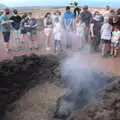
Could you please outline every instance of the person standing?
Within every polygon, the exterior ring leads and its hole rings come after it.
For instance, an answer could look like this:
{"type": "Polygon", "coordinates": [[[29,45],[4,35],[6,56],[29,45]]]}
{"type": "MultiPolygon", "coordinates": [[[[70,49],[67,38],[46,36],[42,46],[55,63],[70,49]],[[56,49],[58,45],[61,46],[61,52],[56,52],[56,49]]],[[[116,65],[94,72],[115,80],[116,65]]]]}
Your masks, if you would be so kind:
{"type": "Polygon", "coordinates": [[[88,6],[87,5],[83,7],[83,10],[80,15],[80,18],[83,23],[85,23],[86,26],[85,35],[86,42],[88,42],[89,38],[89,34],[90,22],[92,18],[92,15],[90,11],[88,11],[88,6]]]}
{"type": "Polygon", "coordinates": [[[12,26],[13,27],[14,39],[16,43],[16,45],[19,45],[20,43],[20,27],[21,19],[22,19],[18,14],[18,12],[15,8],[13,11],[13,15],[10,17],[11,18],[9,19],[13,21],[12,26]]]}
{"type": "Polygon", "coordinates": [[[50,46],[50,42],[52,30],[53,24],[53,20],[51,14],[52,13],[47,12],[49,13],[46,13],[44,20],[44,32],[46,37],[45,42],[45,47],[47,51],[50,51],[51,47],[50,46]]]}
{"type": "Polygon", "coordinates": [[[25,26],[26,23],[27,25],[27,22],[28,18],[27,13],[24,13],[22,17],[22,19],[20,25],[20,29],[21,39],[22,43],[24,43],[26,38],[27,38],[27,30],[25,26]]]}
{"type": "Polygon", "coordinates": [[[109,19],[110,15],[110,11],[111,9],[109,5],[107,5],[105,9],[105,11],[103,15],[104,17],[108,17],[109,19]]]}
{"type": "Polygon", "coordinates": [[[62,44],[61,40],[62,32],[62,28],[61,23],[59,17],[57,17],[56,16],[55,21],[53,29],[54,41],[54,49],[55,53],[58,52],[63,51],[62,50],[62,44]],[[60,50],[61,51],[59,51],[59,50],[60,50]]]}
{"type": "Polygon", "coordinates": [[[109,22],[109,18],[107,17],[105,18],[104,19],[104,24],[102,25],[101,32],[102,48],[102,52],[101,55],[102,57],[106,56],[106,54],[110,51],[110,47],[112,35],[112,31],[113,27],[112,26],[109,22]]]}
{"type": "Polygon", "coordinates": [[[10,11],[7,7],[4,11],[4,14],[0,16],[1,27],[4,41],[5,45],[6,52],[9,52],[10,50],[9,44],[10,38],[11,26],[11,22],[13,22],[13,21],[9,19],[10,13],[10,11]]]}
{"type": "Polygon", "coordinates": [[[27,34],[28,38],[30,40],[29,43],[30,41],[30,46],[29,46],[31,50],[36,49],[37,50],[38,49],[36,40],[37,38],[37,20],[32,16],[32,12],[29,12],[28,15],[28,19],[26,24],[25,25],[25,26],[27,30],[27,34]]]}
{"type": "Polygon", "coordinates": [[[91,44],[91,52],[98,52],[99,51],[99,47],[101,39],[101,28],[103,24],[102,17],[98,12],[94,17],[92,21],[91,19],[90,30],[91,44]]]}
{"type": "Polygon", "coordinates": [[[72,42],[71,37],[71,33],[73,30],[73,23],[74,17],[74,13],[70,11],[70,7],[68,5],[66,8],[66,12],[64,14],[64,25],[66,33],[66,47],[68,48],[72,48],[72,42]]]}

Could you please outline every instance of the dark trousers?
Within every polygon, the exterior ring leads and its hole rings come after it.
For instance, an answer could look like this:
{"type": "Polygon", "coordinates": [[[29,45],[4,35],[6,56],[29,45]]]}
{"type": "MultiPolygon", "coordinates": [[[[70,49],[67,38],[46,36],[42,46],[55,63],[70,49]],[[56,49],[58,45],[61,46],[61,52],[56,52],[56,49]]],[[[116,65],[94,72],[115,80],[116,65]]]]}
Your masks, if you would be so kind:
{"type": "Polygon", "coordinates": [[[10,38],[10,32],[3,32],[3,36],[4,42],[9,42],[10,38]]]}

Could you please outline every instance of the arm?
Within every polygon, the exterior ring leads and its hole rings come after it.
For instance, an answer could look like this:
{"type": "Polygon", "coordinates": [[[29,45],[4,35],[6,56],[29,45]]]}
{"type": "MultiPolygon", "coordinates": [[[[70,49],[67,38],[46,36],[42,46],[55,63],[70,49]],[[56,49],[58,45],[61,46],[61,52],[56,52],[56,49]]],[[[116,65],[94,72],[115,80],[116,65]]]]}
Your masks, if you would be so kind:
{"type": "Polygon", "coordinates": [[[93,28],[94,28],[94,24],[92,24],[94,23],[90,24],[90,29],[91,37],[93,38],[94,37],[94,33],[93,28]]]}

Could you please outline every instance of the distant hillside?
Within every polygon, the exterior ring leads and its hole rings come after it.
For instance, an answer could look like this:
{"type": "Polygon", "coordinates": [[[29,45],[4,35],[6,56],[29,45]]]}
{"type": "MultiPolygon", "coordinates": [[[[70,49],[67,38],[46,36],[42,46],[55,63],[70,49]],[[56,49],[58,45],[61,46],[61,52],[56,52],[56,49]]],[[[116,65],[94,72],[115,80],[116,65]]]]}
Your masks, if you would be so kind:
{"type": "Polygon", "coordinates": [[[0,4],[0,9],[4,9],[6,7],[8,7],[3,4],[0,4]]]}

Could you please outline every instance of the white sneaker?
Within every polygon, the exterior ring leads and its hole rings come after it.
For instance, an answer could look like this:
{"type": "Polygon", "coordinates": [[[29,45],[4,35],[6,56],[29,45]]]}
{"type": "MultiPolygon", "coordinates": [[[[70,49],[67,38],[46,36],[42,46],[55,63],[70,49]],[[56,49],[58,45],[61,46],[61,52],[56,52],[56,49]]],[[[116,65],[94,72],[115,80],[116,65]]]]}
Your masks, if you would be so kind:
{"type": "Polygon", "coordinates": [[[46,51],[50,51],[51,49],[52,48],[48,47],[47,46],[46,51]]]}

